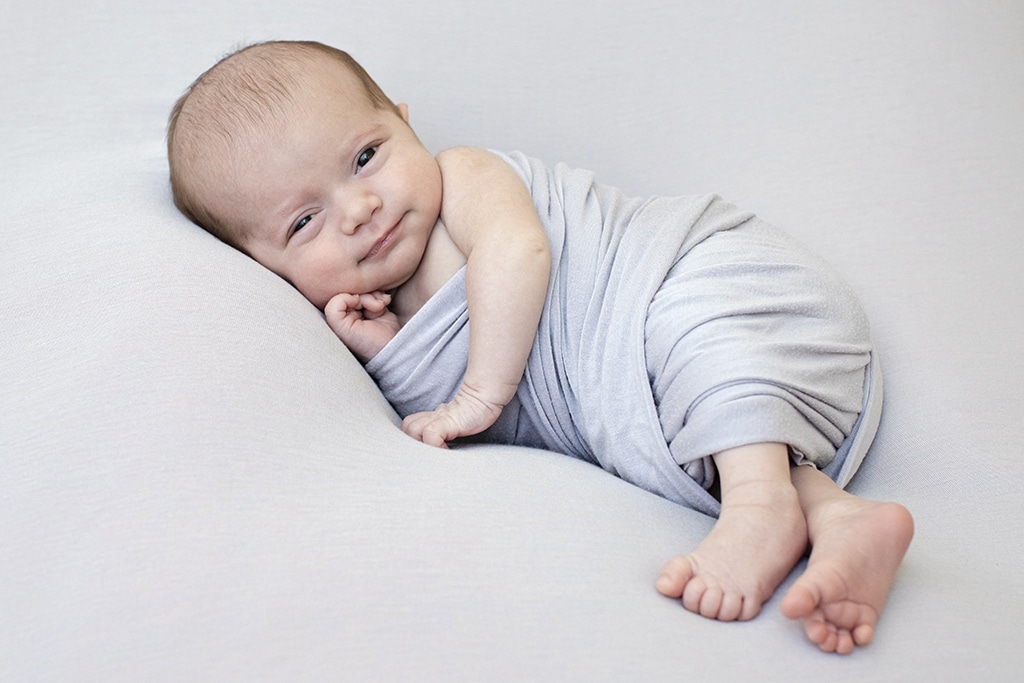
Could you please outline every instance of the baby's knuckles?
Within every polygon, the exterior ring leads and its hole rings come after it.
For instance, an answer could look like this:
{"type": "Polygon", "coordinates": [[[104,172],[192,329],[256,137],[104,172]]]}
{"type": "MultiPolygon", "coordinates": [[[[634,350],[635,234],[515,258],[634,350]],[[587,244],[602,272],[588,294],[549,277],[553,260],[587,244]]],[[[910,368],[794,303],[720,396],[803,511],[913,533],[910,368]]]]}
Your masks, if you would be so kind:
{"type": "Polygon", "coordinates": [[[464,436],[477,434],[492,426],[501,413],[502,405],[485,402],[461,390],[452,401],[441,405],[433,411],[413,414],[405,419],[402,426],[404,432],[425,443],[440,447],[446,447],[447,442],[464,436]]]}

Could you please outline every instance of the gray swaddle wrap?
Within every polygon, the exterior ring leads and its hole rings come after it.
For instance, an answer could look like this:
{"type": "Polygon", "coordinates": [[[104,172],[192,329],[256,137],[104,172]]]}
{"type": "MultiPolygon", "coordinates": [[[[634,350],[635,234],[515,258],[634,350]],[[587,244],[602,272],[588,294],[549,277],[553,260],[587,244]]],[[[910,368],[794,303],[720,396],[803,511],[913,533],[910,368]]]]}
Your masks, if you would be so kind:
{"type": "MultiPolygon", "coordinates": [[[[537,336],[517,395],[479,440],[539,447],[585,459],[645,489],[705,513],[717,515],[720,505],[706,490],[714,478],[709,456],[724,449],[765,441],[782,442],[844,486],[860,464],[878,424],[882,381],[872,354],[866,318],[852,293],[824,263],[782,232],[714,196],[638,199],[594,182],[592,174],[560,165],[552,168],[516,153],[501,155],[528,185],[551,244],[551,280],[537,336]]],[[[464,268],[444,286],[365,367],[401,416],[432,409],[453,397],[467,368],[469,326],[464,268]]]]}

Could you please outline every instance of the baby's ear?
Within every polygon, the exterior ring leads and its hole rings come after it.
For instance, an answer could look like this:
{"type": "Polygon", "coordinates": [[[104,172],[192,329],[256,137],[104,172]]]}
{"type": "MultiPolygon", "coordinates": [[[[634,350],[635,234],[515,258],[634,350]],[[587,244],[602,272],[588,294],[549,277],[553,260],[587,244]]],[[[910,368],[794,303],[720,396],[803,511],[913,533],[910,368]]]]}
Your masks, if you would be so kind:
{"type": "Polygon", "coordinates": [[[397,103],[396,107],[403,120],[407,123],[409,123],[409,116],[408,105],[405,103],[397,103]]]}

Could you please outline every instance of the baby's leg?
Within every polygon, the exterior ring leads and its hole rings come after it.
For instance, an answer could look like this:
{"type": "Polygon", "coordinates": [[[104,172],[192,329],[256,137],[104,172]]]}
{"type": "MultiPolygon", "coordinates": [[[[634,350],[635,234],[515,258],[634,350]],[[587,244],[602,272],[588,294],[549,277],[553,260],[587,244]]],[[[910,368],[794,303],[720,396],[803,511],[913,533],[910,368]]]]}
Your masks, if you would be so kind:
{"type": "Polygon", "coordinates": [[[806,571],[793,585],[781,603],[782,612],[791,619],[804,619],[804,630],[808,637],[824,651],[848,654],[857,645],[864,645],[872,640],[876,624],[900,564],[913,535],[913,522],[908,510],[897,504],[863,500],[842,490],[828,477],[811,466],[793,468],[792,476],[808,526],[809,538],[812,548],[806,571]]]}
{"type": "Polygon", "coordinates": [[[680,598],[687,609],[705,616],[725,621],[748,620],[754,617],[795,565],[806,549],[808,534],[797,492],[791,481],[788,448],[784,444],[766,443],[733,449],[714,456],[721,483],[721,514],[713,529],[691,554],[674,558],[665,565],[656,583],[659,592],[673,598],[680,598]]]}

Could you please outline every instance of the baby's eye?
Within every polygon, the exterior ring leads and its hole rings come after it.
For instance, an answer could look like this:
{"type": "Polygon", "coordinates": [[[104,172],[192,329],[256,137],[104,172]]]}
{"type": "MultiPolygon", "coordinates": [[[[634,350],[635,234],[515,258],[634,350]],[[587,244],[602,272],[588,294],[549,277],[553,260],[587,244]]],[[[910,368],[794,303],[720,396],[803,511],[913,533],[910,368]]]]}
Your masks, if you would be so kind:
{"type": "Polygon", "coordinates": [[[357,160],[357,168],[361,169],[373,158],[376,152],[376,147],[370,147],[363,151],[359,156],[357,160]]]}
{"type": "Polygon", "coordinates": [[[296,233],[305,227],[310,223],[312,219],[312,215],[307,215],[300,219],[295,225],[293,229],[293,234],[296,233]]]}

